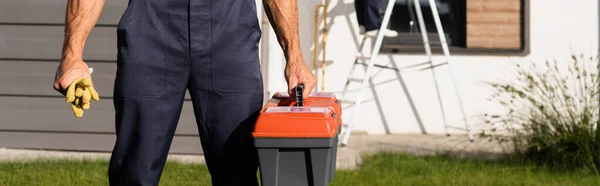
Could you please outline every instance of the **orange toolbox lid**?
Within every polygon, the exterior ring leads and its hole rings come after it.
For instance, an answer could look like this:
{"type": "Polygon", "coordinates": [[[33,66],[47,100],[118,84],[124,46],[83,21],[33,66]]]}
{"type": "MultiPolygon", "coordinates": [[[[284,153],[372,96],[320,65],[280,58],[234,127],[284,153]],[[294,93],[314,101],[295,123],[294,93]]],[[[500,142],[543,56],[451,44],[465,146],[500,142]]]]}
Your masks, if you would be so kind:
{"type": "MultiPolygon", "coordinates": [[[[338,117],[338,125],[341,126],[342,124],[342,118],[341,120],[342,111],[341,104],[334,93],[326,92],[317,92],[309,94],[308,98],[303,99],[306,104],[307,100],[309,102],[316,100],[328,100],[331,102],[321,103],[314,103],[311,105],[327,105],[333,108],[335,111],[338,117]]],[[[274,101],[283,101],[284,103],[282,104],[289,104],[284,101],[291,101],[290,97],[288,93],[276,92],[273,96],[273,98],[280,98],[274,101]]]]}
{"type": "Polygon", "coordinates": [[[340,119],[341,117],[338,111],[339,104],[335,98],[330,96],[323,96],[323,93],[312,94],[303,100],[303,106],[293,106],[297,103],[292,101],[287,93],[276,93],[263,108],[257,120],[253,133],[254,138],[332,138],[338,133],[338,129],[341,124],[340,119]]]}

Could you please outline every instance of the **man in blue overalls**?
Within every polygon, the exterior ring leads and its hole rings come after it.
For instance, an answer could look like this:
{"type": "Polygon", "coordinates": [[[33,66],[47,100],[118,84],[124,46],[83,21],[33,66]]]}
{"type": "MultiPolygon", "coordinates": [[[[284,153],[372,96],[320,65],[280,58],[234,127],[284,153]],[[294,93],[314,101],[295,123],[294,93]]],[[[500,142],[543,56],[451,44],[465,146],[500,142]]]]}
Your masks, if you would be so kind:
{"type": "MultiPolygon", "coordinates": [[[[261,34],[254,0],[131,0],[118,25],[118,51],[114,98],[116,114],[116,140],[108,171],[110,185],[158,185],[180,114],[186,90],[190,92],[206,162],[214,185],[259,185],[256,176],[258,165],[250,134],[263,101],[263,87],[259,61],[258,44],[261,34]]],[[[93,90],[87,64],[82,59],[83,47],[102,10],[105,0],[70,0],[67,7],[66,30],[61,63],[57,71],[54,88],[68,97],[69,86],[82,85],[84,90],[93,90]],[[87,83],[78,82],[86,79],[87,83]]],[[[298,31],[297,0],[263,0],[264,7],[286,57],[285,75],[290,93],[297,84],[305,84],[305,94],[311,91],[317,82],[302,58],[298,31]]],[[[89,108],[89,97],[87,108],[73,103],[73,110],[79,109],[80,113],[89,108]]]]}
{"type": "MultiPolygon", "coordinates": [[[[355,4],[356,15],[359,26],[363,28],[365,32],[365,36],[370,37],[375,37],[380,29],[382,21],[382,17],[380,12],[381,8],[382,0],[355,0],[355,4]]],[[[384,28],[383,32],[385,37],[395,37],[399,34],[395,31],[387,28],[384,28]]]]}

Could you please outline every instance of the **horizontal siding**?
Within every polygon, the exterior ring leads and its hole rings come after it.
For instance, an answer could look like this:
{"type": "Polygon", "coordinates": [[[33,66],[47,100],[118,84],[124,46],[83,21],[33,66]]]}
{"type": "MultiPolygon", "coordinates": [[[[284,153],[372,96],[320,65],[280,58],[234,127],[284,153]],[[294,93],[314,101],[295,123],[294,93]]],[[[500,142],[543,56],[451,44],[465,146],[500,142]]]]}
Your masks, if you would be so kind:
{"type": "Polygon", "coordinates": [[[487,12],[505,12],[505,11],[509,12],[520,11],[521,4],[520,0],[467,0],[467,11],[474,12],[472,11],[487,12]]]}
{"type": "MultiPolygon", "coordinates": [[[[73,113],[69,105],[64,102],[64,98],[30,97],[20,97],[0,96],[0,131],[22,131],[55,132],[92,133],[114,133],[114,119],[115,113],[112,99],[102,99],[97,102],[92,102],[91,109],[85,112],[83,117],[78,119],[74,117],[73,113]]],[[[176,131],[176,135],[198,135],[197,128],[191,101],[185,101],[178,126],[176,131]]]]}
{"type": "MultiPolygon", "coordinates": [[[[86,134],[52,133],[18,132],[4,132],[0,131],[0,148],[21,148],[32,149],[55,150],[93,151],[104,152],[111,152],[115,142],[115,135],[107,134],[86,134]]],[[[169,153],[192,154],[202,154],[202,150],[199,138],[197,137],[178,136],[174,138],[169,153]]]]}
{"type": "MultiPolygon", "coordinates": [[[[69,0],[2,0],[0,3],[0,23],[7,24],[64,24],[66,11],[66,5],[69,0]]],[[[128,0],[106,0],[104,8],[100,17],[97,23],[104,25],[117,25],[118,21],[125,10],[126,9],[128,0]]]]}
{"type": "MultiPolygon", "coordinates": [[[[0,91],[0,95],[16,95],[39,96],[62,96],[52,88],[55,72],[59,64],[58,60],[54,61],[0,60],[0,87],[4,87],[0,91]]],[[[114,82],[116,70],[116,63],[108,62],[91,62],[87,62],[88,66],[95,69],[92,76],[94,84],[100,96],[106,98],[111,98],[113,95],[114,82]]],[[[186,93],[186,99],[191,99],[188,93],[186,93]]]]}
{"type": "MultiPolygon", "coordinates": [[[[57,150],[92,151],[111,152],[114,144],[114,110],[112,100],[113,85],[116,69],[116,27],[122,14],[126,9],[128,0],[107,0],[97,24],[101,25],[93,30],[85,46],[84,57],[89,66],[95,69],[93,76],[95,85],[102,99],[98,102],[93,102],[91,110],[86,111],[83,118],[76,119],[61,95],[52,89],[52,83],[55,71],[59,63],[64,33],[64,25],[67,0],[1,0],[0,5],[0,88],[0,147],[57,150]]],[[[202,154],[201,148],[191,101],[185,101],[184,106],[170,153],[202,154]]]]}
{"type": "Polygon", "coordinates": [[[466,36],[467,40],[467,48],[503,49],[517,49],[521,48],[522,35],[521,4],[521,0],[467,0],[467,32],[466,36]]]}
{"type": "Polygon", "coordinates": [[[467,24],[467,37],[474,36],[509,36],[520,37],[520,24],[467,24]]]}
{"type": "MultiPolygon", "coordinates": [[[[58,61],[26,61],[4,60],[0,60],[0,87],[4,87],[0,91],[0,95],[17,95],[40,96],[62,96],[52,88],[55,73],[59,63],[58,61]]],[[[116,68],[116,63],[101,63],[87,62],[88,66],[94,68],[93,78],[94,84],[101,97],[112,97],[113,91],[116,68]]]]}
{"type": "Polygon", "coordinates": [[[467,19],[467,23],[469,24],[476,23],[497,24],[520,24],[520,12],[495,12],[492,14],[485,12],[469,12],[469,15],[467,19]]]}
{"type": "MultiPolygon", "coordinates": [[[[35,26],[13,25],[0,25],[0,59],[30,59],[59,60],[61,57],[61,51],[64,35],[64,26],[35,26]]],[[[116,47],[117,45],[116,28],[112,27],[97,27],[92,32],[86,44],[84,52],[84,59],[89,60],[115,61],[117,52],[116,47]]]]}
{"type": "Polygon", "coordinates": [[[477,46],[481,48],[505,49],[510,49],[519,48],[521,43],[520,37],[510,36],[481,36],[483,37],[475,36],[471,36],[469,37],[468,38],[468,43],[472,46],[477,46]]]}

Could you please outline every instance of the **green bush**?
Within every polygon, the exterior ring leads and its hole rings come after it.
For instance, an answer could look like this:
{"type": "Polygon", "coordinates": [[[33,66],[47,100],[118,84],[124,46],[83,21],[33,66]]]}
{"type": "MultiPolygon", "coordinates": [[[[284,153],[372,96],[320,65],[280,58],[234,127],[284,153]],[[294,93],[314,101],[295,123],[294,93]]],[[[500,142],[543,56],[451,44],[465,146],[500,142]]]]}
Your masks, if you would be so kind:
{"type": "Polygon", "coordinates": [[[598,173],[600,169],[600,151],[599,108],[597,64],[596,59],[582,56],[572,56],[572,62],[559,64],[555,61],[546,61],[545,66],[537,66],[533,64],[526,67],[517,65],[517,81],[512,83],[488,83],[494,88],[495,92],[491,99],[497,101],[507,109],[507,113],[499,115],[487,115],[486,125],[491,127],[481,131],[481,136],[511,145],[513,152],[529,161],[535,161],[541,165],[548,166],[561,170],[584,169],[598,173]]]}

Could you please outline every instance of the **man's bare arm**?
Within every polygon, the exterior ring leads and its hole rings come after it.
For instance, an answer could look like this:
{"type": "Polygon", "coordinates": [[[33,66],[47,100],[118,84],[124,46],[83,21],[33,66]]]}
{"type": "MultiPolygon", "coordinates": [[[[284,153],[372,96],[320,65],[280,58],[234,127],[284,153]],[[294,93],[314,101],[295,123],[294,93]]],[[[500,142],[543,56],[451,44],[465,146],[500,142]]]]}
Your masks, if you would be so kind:
{"type": "Polygon", "coordinates": [[[67,11],[65,23],[65,37],[63,47],[63,57],[67,57],[75,59],[81,59],[85,43],[90,33],[94,27],[101,13],[105,0],[68,0],[67,11]]]}
{"type": "Polygon", "coordinates": [[[311,92],[316,84],[316,79],[305,63],[302,56],[302,52],[300,46],[298,16],[298,5],[297,0],[263,0],[265,12],[275,32],[286,59],[287,63],[285,71],[285,75],[288,86],[288,92],[293,95],[294,87],[299,84],[304,84],[305,89],[304,96],[305,97],[311,92]]]}
{"type": "Polygon", "coordinates": [[[65,35],[62,50],[61,63],[57,70],[54,85],[55,89],[62,92],[76,79],[90,76],[87,66],[82,59],[84,46],[102,11],[105,0],[69,0],[66,11],[65,30],[65,35]]]}
{"type": "Polygon", "coordinates": [[[264,9],[267,16],[276,34],[278,41],[284,52],[285,57],[289,60],[290,57],[294,57],[294,55],[301,55],[300,46],[299,36],[298,19],[298,13],[297,0],[263,0],[264,9]]]}

